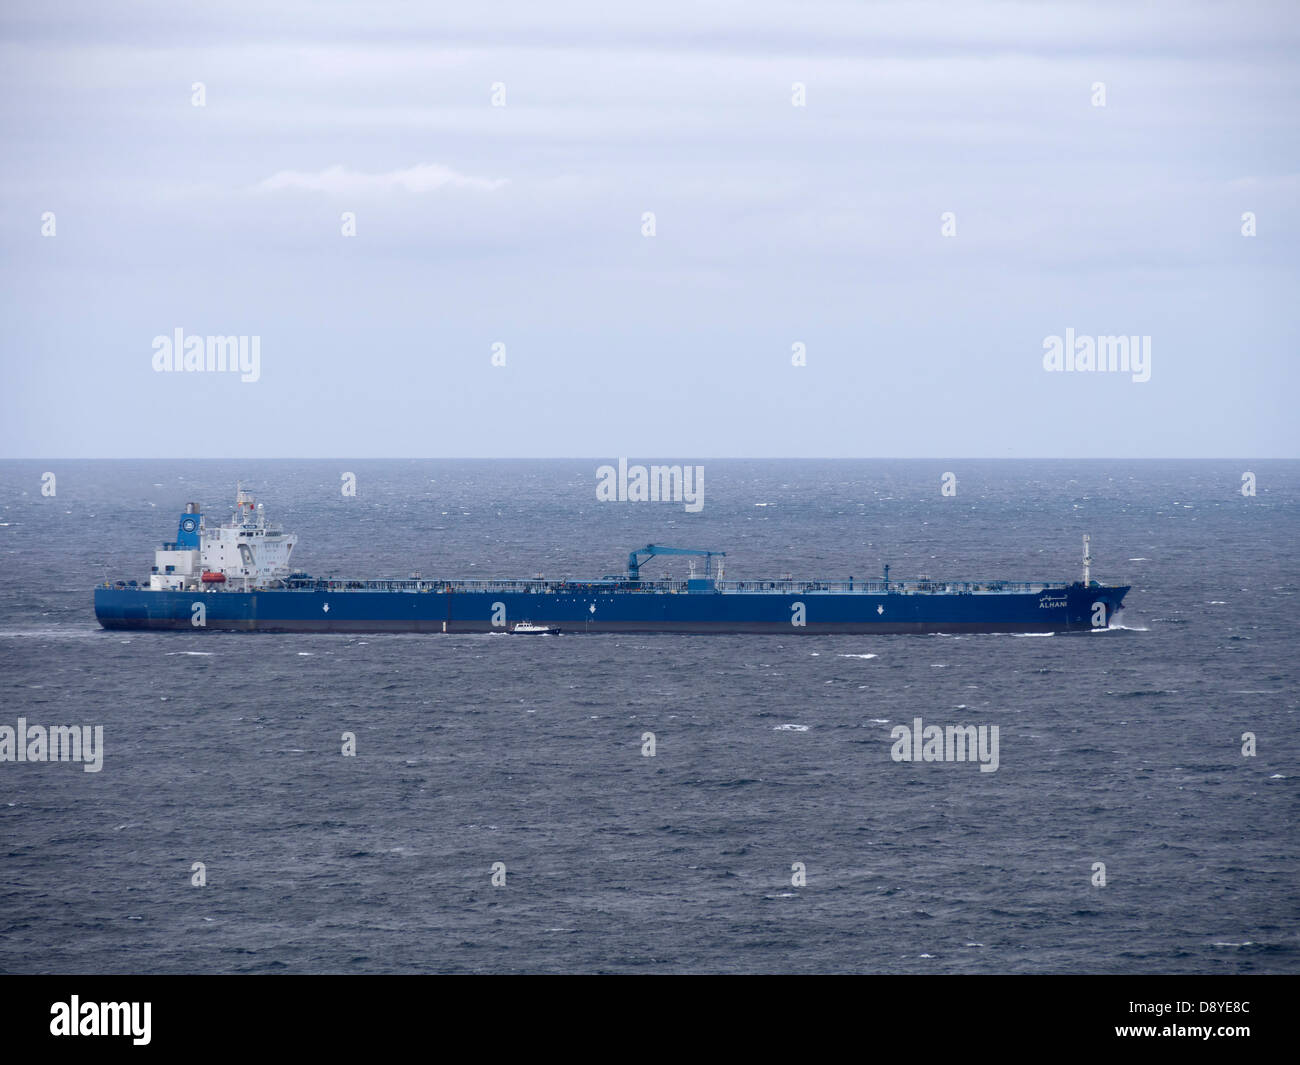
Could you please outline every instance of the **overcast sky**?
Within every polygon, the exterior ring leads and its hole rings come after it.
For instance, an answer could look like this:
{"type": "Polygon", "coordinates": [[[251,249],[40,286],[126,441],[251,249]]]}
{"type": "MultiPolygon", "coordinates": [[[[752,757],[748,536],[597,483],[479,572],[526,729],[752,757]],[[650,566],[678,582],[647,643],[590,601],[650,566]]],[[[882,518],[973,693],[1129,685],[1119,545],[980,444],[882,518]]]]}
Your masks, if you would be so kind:
{"type": "Polygon", "coordinates": [[[10,457],[757,456],[1300,456],[1297,412],[1300,232],[1300,5],[1293,3],[607,3],[96,3],[9,0],[0,15],[1,455],[10,457]],[[259,337],[260,377],[154,371],[154,337],[184,334],[259,337]],[[1045,371],[1045,339],[1075,336],[1150,336],[1150,375],[1045,371]]]}

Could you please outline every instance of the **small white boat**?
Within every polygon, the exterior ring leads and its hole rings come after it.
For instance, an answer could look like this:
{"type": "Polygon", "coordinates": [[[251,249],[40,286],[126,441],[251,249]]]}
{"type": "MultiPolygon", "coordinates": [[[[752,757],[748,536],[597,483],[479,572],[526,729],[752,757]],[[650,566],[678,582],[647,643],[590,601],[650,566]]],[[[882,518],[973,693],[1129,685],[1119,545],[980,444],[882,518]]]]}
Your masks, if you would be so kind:
{"type": "Polygon", "coordinates": [[[557,635],[560,633],[560,628],[553,626],[541,625],[535,624],[530,621],[524,620],[515,624],[511,630],[512,634],[527,634],[538,635],[542,634],[557,635]]]}

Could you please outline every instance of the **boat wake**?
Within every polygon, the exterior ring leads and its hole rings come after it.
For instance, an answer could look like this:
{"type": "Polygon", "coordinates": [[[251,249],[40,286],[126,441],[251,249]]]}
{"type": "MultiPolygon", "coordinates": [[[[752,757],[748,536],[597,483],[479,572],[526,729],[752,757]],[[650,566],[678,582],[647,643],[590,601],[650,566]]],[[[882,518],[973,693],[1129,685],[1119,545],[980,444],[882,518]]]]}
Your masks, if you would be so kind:
{"type": "Polygon", "coordinates": [[[0,639],[66,639],[95,637],[101,635],[105,630],[99,627],[77,627],[69,626],[65,628],[39,629],[8,629],[0,630],[0,639]]]}

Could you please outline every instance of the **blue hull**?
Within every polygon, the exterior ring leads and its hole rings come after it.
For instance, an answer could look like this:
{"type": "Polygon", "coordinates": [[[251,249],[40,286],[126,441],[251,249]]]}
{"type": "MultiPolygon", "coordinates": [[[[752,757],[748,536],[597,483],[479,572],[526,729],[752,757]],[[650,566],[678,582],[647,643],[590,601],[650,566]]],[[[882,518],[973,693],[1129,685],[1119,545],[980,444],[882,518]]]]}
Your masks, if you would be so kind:
{"type": "Polygon", "coordinates": [[[381,633],[386,632],[473,633],[506,632],[519,621],[558,627],[565,633],[760,633],[790,635],[841,633],[1045,633],[1104,628],[1120,608],[1128,588],[1074,583],[1036,592],[941,594],[852,591],[746,592],[666,592],[627,588],[561,586],[549,592],[421,589],[408,591],[326,588],[196,592],[100,587],[93,593],[96,618],[105,629],[202,629],[271,632],[381,633]]]}

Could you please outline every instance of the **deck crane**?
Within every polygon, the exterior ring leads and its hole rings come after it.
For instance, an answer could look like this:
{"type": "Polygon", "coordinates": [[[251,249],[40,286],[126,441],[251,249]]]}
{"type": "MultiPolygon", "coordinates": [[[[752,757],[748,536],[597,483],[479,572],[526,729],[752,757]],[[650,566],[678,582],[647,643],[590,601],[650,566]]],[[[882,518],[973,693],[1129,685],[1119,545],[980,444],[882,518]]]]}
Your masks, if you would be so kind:
{"type": "Polygon", "coordinates": [[[726,552],[695,549],[686,549],[661,546],[650,544],[643,548],[629,553],[628,560],[628,580],[638,582],[641,563],[640,555],[648,558],[658,555],[674,555],[703,556],[705,560],[705,576],[710,577],[712,573],[711,568],[711,561],[713,557],[725,557],[726,552]]]}

